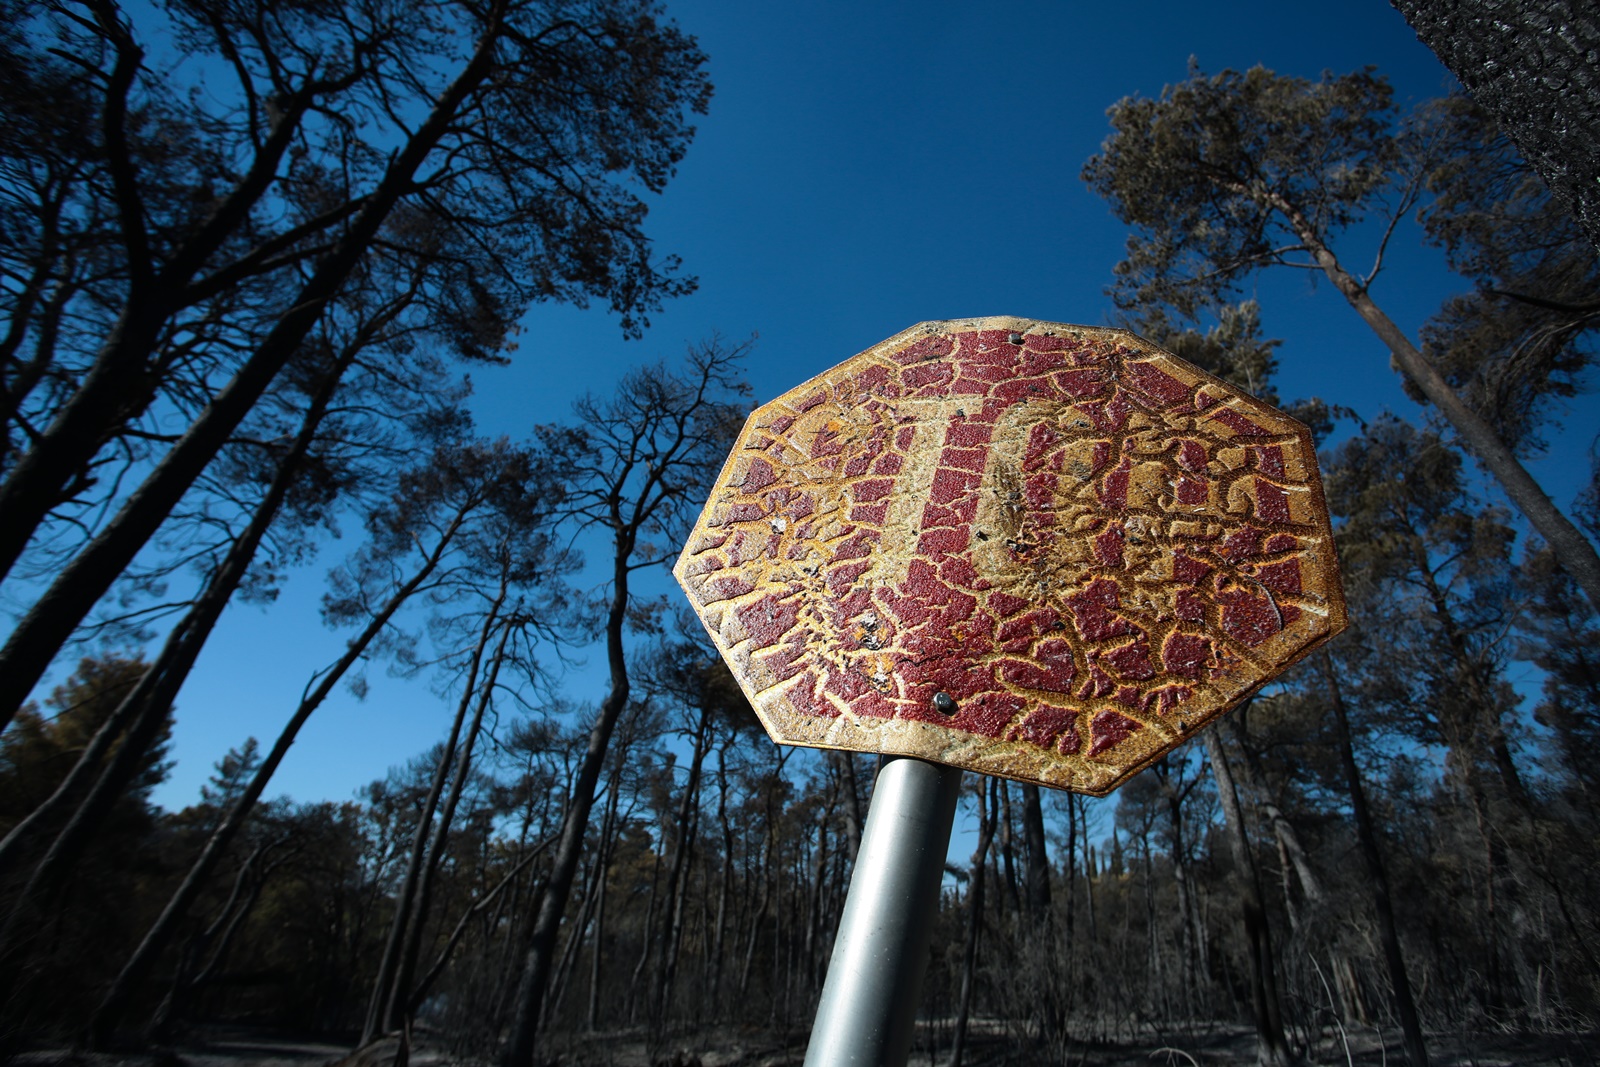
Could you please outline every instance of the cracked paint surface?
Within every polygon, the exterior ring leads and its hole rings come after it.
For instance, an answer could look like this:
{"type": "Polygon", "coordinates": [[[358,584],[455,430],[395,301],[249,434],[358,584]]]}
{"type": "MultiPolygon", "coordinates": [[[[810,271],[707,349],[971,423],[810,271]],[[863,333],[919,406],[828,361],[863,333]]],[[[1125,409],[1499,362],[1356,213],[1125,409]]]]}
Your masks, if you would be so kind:
{"type": "Polygon", "coordinates": [[[1312,440],[1305,426],[1128,332],[1006,318],[921,323],[764,405],[750,416],[674,572],[776,742],[916,756],[994,774],[1102,796],[1344,627],[1345,611],[1312,440]],[[941,691],[955,699],[954,714],[941,714],[932,698],[941,691]]]}

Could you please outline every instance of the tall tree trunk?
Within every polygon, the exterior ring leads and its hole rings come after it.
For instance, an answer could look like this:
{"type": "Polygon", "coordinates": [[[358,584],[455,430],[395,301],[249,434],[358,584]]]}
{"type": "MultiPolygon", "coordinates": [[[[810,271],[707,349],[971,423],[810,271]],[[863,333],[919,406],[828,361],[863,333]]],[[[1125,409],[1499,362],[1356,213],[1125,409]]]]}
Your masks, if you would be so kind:
{"type": "MultiPolygon", "coordinates": [[[[1507,920],[1504,924],[1492,921],[1484,925],[1492,954],[1488,971],[1494,1004],[1499,1005],[1503,989],[1499,960],[1502,926],[1509,929],[1508,945],[1519,978],[1528,986],[1529,971],[1522,947],[1527,916],[1518,879],[1511,874],[1509,839],[1492,822],[1486,790],[1478,769],[1480,755],[1486,750],[1517,816],[1532,826],[1539,817],[1511,754],[1505,732],[1503,707],[1470,651],[1468,640],[1452,610],[1445,589],[1441,586],[1419,536],[1411,536],[1415,568],[1426,591],[1435,618],[1445,634],[1463,698],[1455,703],[1468,709],[1467,717],[1458,716],[1447,728],[1448,762],[1458,763],[1484,845],[1486,861],[1486,899],[1492,916],[1500,901],[1494,882],[1503,874],[1507,920]]],[[[1550,866],[1542,851],[1539,833],[1528,834],[1532,857],[1520,857],[1523,867],[1550,866]]]]}
{"type": "Polygon", "coordinates": [[[1264,800],[1259,805],[1260,811],[1271,825],[1284,862],[1286,876],[1292,871],[1306,902],[1318,909],[1325,903],[1327,896],[1320,879],[1311,867],[1302,842],[1297,831],[1275,802],[1264,800]]]}
{"type": "Polygon", "coordinates": [[[1502,710],[1470,652],[1467,638],[1451,608],[1445,589],[1441,587],[1421,538],[1413,534],[1410,539],[1414,566],[1427,594],[1434,617],[1444,631],[1459,680],[1470,699],[1472,720],[1462,731],[1461,745],[1465,746],[1465,766],[1476,762],[1478,754],[1475,750],[1480,741],[1487,747],[1509,798],[1526,817],[1534,818],[1533,804],[1510,753],[1504,729],[1502,710]]]}
{"type": "Polygon", "coordinates": [[[1023,890],[1018,879],[1014,854],[1015,822],[1013,815],[1009,782],[1001,786],[1001,797],[998,821],[996,850],[999,855],[1003,872],[1000,895],[1002,909],[1008,901],[1014,915],[1019,916],[1023,913],[1023,890]]]}
{"type": "Polygon", "coordinates": [[[543,1017],[545,1024],[555,1019],[569,989],[571,977],[588,934],[605,880],[604,875],[610,831],[609,810],[602,817],[599,840],[593,851],[594,857],[590,864],[580,892],[580,903],[576,923],[567,937],[550,983],[550,991],[546,998],[543,1017]]]}
{"type": "MultiPolygon", "coordinates": [[[[465,792],[474,750],[504,662],[506,644],[519,621],[514,617],[500,621],[498,614],[507,594],[507,582],[503,576],[499,593],[489,612],[488,626],[499,624],[501,633],[464,736],[460,739],[454,774],[420,873],[405,940],[384,1015],[386,1028],[409,1025],[409,1014],[405,1008],[415,999],[411,992],[430,909],[433,886],[448,846],[450,832],[458,806],[465,792]]],[[[471,694],[469,682],[464,698],[471,694]]],[[[474,652],[475,658],[481,654],[481,647],[474,652]]],[[[457,747],[453,736],[449,747],[457,747]]]]}
{"type": "Polygon", "coordinates": [[[631,975],[627,991],[625,1016],[630,1023],[637,1018],[641,986],[648,964],[653,955],[655,944],[654,934],[657,908],[660,900],[660,874],[663,856],[657,849],[653,855],[647,904],[642,926],[640,953],[631,975]]]}
{"type": "Polygon", "coordinates": [[[668,876],[665,935],[652,1002],[652,1024],[664,1027],[676,971],[678,943],[682,933],[688,884],[687,867],[693,851],[695,830],[698,820],[701,772],[710,737],[711,713],[709,704],[701,711],[692,746],[691,763],[678,815],[677,843],[668,876]]]}
{"type": "MultiPolygon", "coordinates": [[[[137,774],[167,720],[171,704],[235,590],[247,575],[255,554],[289,492],[335,392],[340,372],[358,349],[346,349],[342,363],[324,377],[296,435],[244,531],[229,549],[183,620],[171,632],[156,659],[90,741],[72,769],[50,797],[0,841],[0,862],[17,863],[27,848],[69,804],[78,803],[15,898],[0,933],[0,954],[12,948],[41,894],[65,877],[114,805],[137,774]]],[[[17,968],[0,968],[10,976],[0,978],[0,1003],[7,1001],[17,968]]]]}
{"type": "Polygon", "coordinates": [[[591,954],[588,999],[586,1013],[587,1030],[591,1033],[597,1032],[599,1023],[599,1007],[605,932],[608,880],[602,867],[596,905],[594,942],[591,954]]]}
{"type": "Polygon", "coordinates": [[[1331,655],[1325,648],[1318,653],[1318,663],[1328,691],[1341,763],[1351,801],[1359,847],[1367,873],[1379,926],[1379,933],[1390,981],[1396,1014],[1400,1021],[1406,1055],[1412,1067],[1428,1067],[1429,1059],[1398,934],[1387,877],[1361,778],[1353,753],[1353,744],[1340,686],[1331,655]]]}
{"type": "MultiPolygon", "coordinates": [[[[296,436],[278,463],[272,482],[239,537],[234,541],[184,618],[174,627],[157,658],[94,735],[70,771],[53,793],[0,841],[0,867],[18,863],[27,846],[72,802],[85,803],[86,794],[108,796],[107,805],[116,799],[158,735],[168,709],[234,592],[245,578],[259,548],[295,482],[337,389],[341,374],[360,350],[352,343],[316,389],[296,436]],[[121,742],[111,766],[103,766],[105,758],[119,738],[121,742]],[[90,776],[100,771],[100,784],[90,787],[90,776]]],[[[86,834],[98,826],[98,818],[87,821],[86,834]]]]}
{"type": "MultiPolygon", "coordinates": [[[[144,55],[125,26],[103,19],[101,24],[117,53],[102,115],[106,145],[122,165],[112,166],[116,198],[130,254],[129,287],[124,306],[83,380],[0,484],[0,513],[8,518],[0,527],[0,581],[8,574],[33,535],[91,464],[95,454],[123,422],[147,410],[161,383],[161,367],[153,355],[164,327],[182,306],[189,282],[248,215],[270,186],[314,98],[303,88],[281,94],[269,131],[240,180],[193,233],[157,265],[143,239],[143,209],[136,184],[126,176],[132,169],[123,125],[127,117],[126,96],[132,87],[144,55]]],[[[8,701],[0,700],[0,714],[9,715],[8,701]]]]}
{"type": "Polygon", "coordinates": [[[1231,849],[1240,877],[1240,899],[1251,969],[1252,1004],[1258,1038],[1257,1061],[1265,1067],[1284,1067],[1297,1061],[1285,1038],[1270,931],[1262,901],[1259,873],[1249,843],[1237,790],[1218,731],[1218,724],[1214,724],[1204,735],[1225,818],[1231,849]]]}
{"type": "MultiPolygon", "coordinates": [[[[774,886],[777,881],[776,872],[775,840],[777,835],[775,806],[773,800],[774,789],[762,790],[765,810],[765,820],[762,827],[762,846],[756,866],[759,877],[759,901],[753,912],[740,979],[740,988],[749,988],[750,977],[758,944],[769,913],[773,909],[774,886]]],[[[783,748],[776,751],[773,778],[778,776],[792,749],[783,748]]],[[[772,1019],[776,1019],[777,1004],[775,996],[772,1000],[772,1019]]],[[[775,936],[773,946],[774,957],[778,956],[779,946],[775,936]]],[[[747,873],[747,886],[751,879],[747,873]]]]}
{"type": "MultiPolygon", "coordinates": [[[[1307,903],[1316,911],[1325,903],[1327,896],[1320,879],[1311,867],[1297,830],[1274,800],[1268,794],[1268,786],[1258,758],[1250,746],[1241,743],[1240,750],[1243,757],[1241,772],[1247,787],[1257,797],[1255,807],[1272,828],[1281,858],[1283,888],[1286,905],[1294,915],[1295,909],[1290,893],[1290,873],[1297,880],[1307,903]]],[[[1248,708],[1241,708],[1239,722],[1248,708]]]]}
{"type": "Polygon", "coordinates": [[[623,631],[629,603],[629,568],[634,544],[620,532],[613,562],[613,594],[608,611],[606,629],[607,652],[610,671],[610,688],[599,708],[590,733],[587,749],[568,801],[552,872],[540,901],[518,988],[512,1032],[502,1060],[503,1067],[532,1067],[541,1006],[552,967],[558,929],[564,914],[579,861],[598,780],[617,720],[627,704],[630,686],[623,642],[623,631]]]}
{"type": "Polygon", "coordinates": [[[1569,0],[1391,0],[1426,46],[1432,50],[1482,107],[1489,111],[1600,251],[1600,115],[1594,105],[1600,98],[1600,31],[1589,5],[1569,0]]]}
{"type": "MultiPolygon", "coordinates": [[[[456,119],[456,111],[489,72],[502,29],[494,17],[460,76],[446,90],[406,143],[393,156],[381,181],[334,248],[319,262],[291,305],[229,382],[217,394],[100,532],[73,558],[18,623],[0,650],[0,729],[8,723],[77,626],[131,562],[246,417],[337,296],[395,207],[410,192],[415,174],[456,119]]],[[[18,515],[9,512],[7,525],[18,515]]]]}
{"type": "Polygon", "coordinates": [[[239,867],[228,897],[214,919],[185,946],[167,993],[153,1015],[148,1030],[157,1040],[181,1014],[188,999],[208,978],[220,961],[243,919],[257,902],[267,872],[258,871],[258,865],[270,847],[282,842],[259,844],[239,867]],[[215,941],[215,946],[207,962],[195,969],[215,941]]]}
{"type": "Polygon", "coordinates": [[[837,755],[842,761],[845,773],[845,782],[846,794],[845,798],[846,836],[849,848],[849,858],[852,864],[859,853],[863,823],[863,812],[857,773],[855,753],[848,751],[838,751],[837,755]]]}
{"type": "Polygon", "coordinates": [[[1415,384],[1455,430],[1463,444],[1485,465],[1515,506],[1553,550],[1560,565],[1585,592],[1593,609],[1600,611],[1600,557],[1593,543],[1560,511],[1500,437],[1493,427],[1457,395],[1442,375],[1371,298],[1365,286],[1345,270],[1310,221],[1289,203],[1273,198],[1270,203],[1284,215],[1324,273],[1390,351],[1398,368],[1415,384]]]}
{"type": "Polygon", "coordinates": [[[1099,874],[1098,865],[1094,851],[1089,842],[1086,800],[1081,797],[1074,796],[1079,805],[1079,827],[1083,848],[1085,879],[1085,892],[1086,914],[1091,943],[1098,943],[1097,916],[1094,895],[1094,883],[1099,874]]]}
{"type": "MultiPolygon", "coordinates": [[[[404,1015],[413,1015],[426,998],[433,985],[449,963],[454,951],[465,934],[471,920],[500,899],[502,891],[514,882],[521,874],[556,839],[552,837],[543,839],[523,856],[502,879],[465,910],[429,969],[417,983],[404,1010],[404,1015]]],[[[490,922],[491,930],[498,924],[490,922]]]]}
{"type": "Polygon", "coordinates": [[[599,994],[604,954],[606,911],[609,884],[609,868],[618,829],[618,812],[622,782],[622,774],[628,746],[625,742],[616,753],[605,813],[602,820],[602,836],[596,873],[597,881],[594,924],[595,928],[591,958],[588,999],[585,1016],[588,1030],[592,1033],[598,1029],[599,1015],[599,994]]]}
{"type": "Polygon", "coordinates": [[[552,983],[554,993],[546,998],[545,1019],[553,1017],[563,1000],[591,921],[597,926],[591,953],[591,978],[590,1001],[585,1016],[591,1033],[595,1028],[598,1008],[594,1000],[601,970],[600,959],[603,953],[605,905],[609,869],[618,830],[618,816],[623,769],[626,765],[630,739],[626,735],[613,756],[611,777],[607,786],[606,801],[594,858],[589,871],[577,928],[569,937],[552,983]]]}
{"type": "Polygon", "coordinates": [[[391,1012],[395,982],[406,934],[416,902],[417,888],[427,856],[427,846],[434,817],[443,794],[464,722],[478,688],[478,675],[483,655],[492,636],[506,592],[506,585],[502,582],[499,595],[484,619],[469,664],[460,699],[417,821],[393,916],[371,995],[359,1045],[365,1046],[395,1027],[391,1012]]]}
{"type": "MultiPolygon", "coordinates": [[[[709,1000],[713,1008],[713,1019],[720,1019],[722,1012],[722,979],[724,971],[725,932],[728,926],[728,903],[732,891],[733,873],[734,836],[727,811],[728,785],[726,763],[727,749],[737,735],[731,734],[719,749],[718,770],[718,798],[717,813],[722,836],[722,872],[720,881],[712,952],[709,1000]]],[[[854,778],[852,766],[850,788],[854,793],[854,778]]],[[[859,837],[852,844],[853,849],[859,850],[859,837]]],[[[859,833],[859,821],[856,826],[859,833]]]]}
{"type": "Polygon", "coordinates": [[[393,615],[434,574],[464,516],[458,514],[416,573],[395,592],[302,701],[247,786],[209,838],[184,879],[111,986],[89,1023],[91,1041],[103,1045],[127,1006],[127,1000],[174,935],[183,917],[247,818],[306,721],[389,622],[393,615]]]}
{"type": "Polygon", "coordinates": [[[1040,790],[1036,784],[1024,783],[1020,786],[1023,799],[1022,816],[1027,865],[1026,870],[1027,905],[1035,920],[1048,925],[1052,916],[1051,901],[1050,872],[1040,790]]]}
{"type": "Polygon", "coordinates": [[[1071,944],[1074,933],[1076,914],[1076,884],[1078,868],[1078,795],[1069,793],[1067,797],[1068,818],[1066,839],[1067,843],[1067,851],[1065,867],[1065,895],[1066,893],[1064,923],[1067,942],[1071,944]]]}
{"type": "Polygon", "coordinates": [[[1171,852],[1181,925],[1180,932],[1182,940],[1184,1005],[1188,1017],[1193,1018],[1197,1007],[1194,995],[1200,984],[1199,956],[1198,943],[1202,935],[1198,924],[1189,869],[1184,848],[1182,807],[1183,797],[1166,779],[1166,806],[1171,828],[1173,844],[1171,852]]]}
{"type": "Polygon", "coordinates": [[[987,855],[995,832],[997,817],[997,791],[1005,786],[996,778],[980,778],[977,791],[979,823],[979,836],[969,869],[969,888],[967,898],[967,921],[962,953],[961,984],[947,1067],[962,1067],[975,984],[976,958],[983,917],[987,855]],[[989,802],[985,800],[985,788],[990,792],[989,802]]]}
{"type": "Polygon", "coordinates": [[[809,994],[820,987],[819,974],[825,966],[818,948],[823,939],[821,935],[825,895],[824,884],[829,856],[828,828],[832,819],[833,811],[831,803],[828,808],[820,813],[817,822],[817,844],[809,865],[809,877],[806,882],[806,920],[800,951],[803,966],[804,990],[809,994]]]}
{"type": "Polygon", "coordinates": [[[629,739],[625,737],[615,756],[606,809],[602,822],[601,861],[598,871],[599,883],[595,911],[595,930],[590,969],[588,1001],[586,1011],[587,1026],[590,1032],[598,1030],[600,989],[603,969],[610,864],[619,830],[618,814],[624,767],[628,758],[629,739]]]}

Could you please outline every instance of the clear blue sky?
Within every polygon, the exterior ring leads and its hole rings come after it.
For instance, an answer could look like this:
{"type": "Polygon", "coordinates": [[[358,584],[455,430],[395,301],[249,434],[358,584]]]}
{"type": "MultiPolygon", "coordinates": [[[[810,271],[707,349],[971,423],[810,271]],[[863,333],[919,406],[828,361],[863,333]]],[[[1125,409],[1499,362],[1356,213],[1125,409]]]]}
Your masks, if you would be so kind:
{"type": "MultiPolygon", "coordinates": [[[[1308,77],[1373,65],[1390,78],[1402,103],[1441,94],[1450,77],[1387,3],[1005,3],[735,3],[694,0],[669,4],[669,13],[708,51],[717,94],[675,182],[653,208],[650,227],[661,251],[678,253],[701,289],[660,314],[643,342],[626,342],[604,312],[541,308],[529,315],[514,366],[476,375],[475,411],[483,431],[521,436],[535,422],[559,419],[583,390],[606,393],[623,367],[680,353],[685,343],[719,332],[732,338],[761,334],[749,374],[761,401],[918,321],[1000,313],[1098,325],[1110,312],[1104,290],[1126,233],[1077,175],[1106,134],[1105,108],[1128,93],[1152,96],[1184,76],[1191,55],[1208,71],[1257,65],[1308,77]]],[[[338,656],[344,637],[321,626],[315,613],[323,571],[355,546],[359,525],[346,522],[346,540],[330,544],[271,609],[233,605],[178,702],[173,773],[156,798],[168,808],[191,803],[215,760],[252,733],[269,745],[312,671],[338,656]]],[[[375,672],[364,704],[342,692],[316,714],[282,767],[272,791],[301,799],[342,799],[442,737],[449,709],[422,681],[400,683],[375,672]]],[[[1387,407],[1413,417],[1379,344],[1327,284],[1288,271],[1260,278],[1266,332],[1282,339],[1280,389],[1285,398],[1316,394],[1369,416],[1387,407]]],[[[1375,297],[1412,334],[1443,296],[1462,287],[1412,227],[1403,230],[1375,297]]],[[[1593,399],[1584,397],[1556,453],[1535,470],[1563,506],[1575,493],[1597,422],[1593,399]]],[[[1354,264],[1369,262],[1372,246],[1359,233],[1340,247],[1354,264]]],[[[599,683],[580,671],[570,685],[579,699],[596,694],[599,683]]]]}

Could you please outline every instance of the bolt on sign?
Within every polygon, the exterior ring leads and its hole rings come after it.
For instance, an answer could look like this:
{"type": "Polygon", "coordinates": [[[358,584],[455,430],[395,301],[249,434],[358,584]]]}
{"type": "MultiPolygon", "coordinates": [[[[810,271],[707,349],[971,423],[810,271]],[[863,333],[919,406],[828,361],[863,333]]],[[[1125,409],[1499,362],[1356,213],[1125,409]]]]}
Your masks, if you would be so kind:
{"type": "Polygon", "coordinates": [[[753,411],[673,572],[773,738],[780,743],[912,756],[991,774],[1104,796],[1347,625],[1336,556],[1310,432],[1303,424],[1129,332],[1004,317],[924,323],[896,335],[753,411]]]}

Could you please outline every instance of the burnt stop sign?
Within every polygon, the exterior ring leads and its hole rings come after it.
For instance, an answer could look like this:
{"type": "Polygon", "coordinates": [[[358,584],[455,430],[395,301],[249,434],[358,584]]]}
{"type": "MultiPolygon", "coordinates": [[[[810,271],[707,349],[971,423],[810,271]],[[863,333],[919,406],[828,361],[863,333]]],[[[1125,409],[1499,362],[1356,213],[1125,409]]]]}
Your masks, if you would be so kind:
{"type": "Polygon", "coordinates": [[[1344,627],[1345,611],[1311,435],[1298,422],[1128,332],[1008,318],[921,323],[758,408],[749,418],[674,571],[774,740],[782,743],[904,755],[1091,794],[1105,794],[1344,627]]]}

